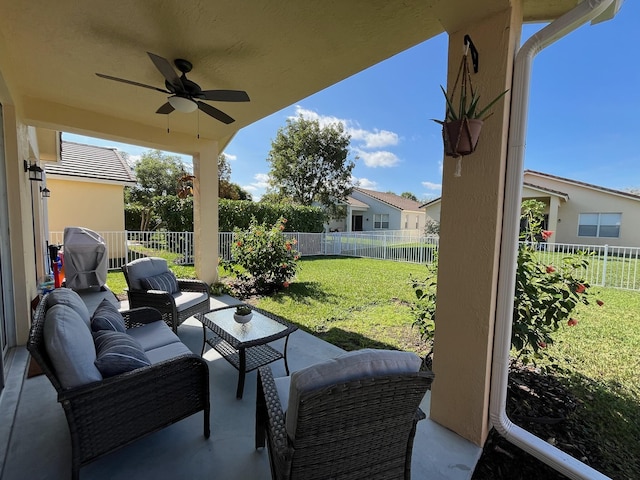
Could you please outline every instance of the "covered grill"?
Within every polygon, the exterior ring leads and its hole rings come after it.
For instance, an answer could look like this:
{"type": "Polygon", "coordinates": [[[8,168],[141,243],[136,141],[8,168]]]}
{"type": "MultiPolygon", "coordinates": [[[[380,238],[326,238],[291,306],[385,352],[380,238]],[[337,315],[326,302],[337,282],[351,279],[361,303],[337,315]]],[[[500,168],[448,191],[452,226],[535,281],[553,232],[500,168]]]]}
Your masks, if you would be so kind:
{"type": "Polygon", "coordinates": [[[81,227],[66,227],[64,231],[64,255],[66,282],[66,287],[76,290],[94,289],[99,291],[106,284],[108,264],[107,246],[102,236],[91,230],[81,227]]]}

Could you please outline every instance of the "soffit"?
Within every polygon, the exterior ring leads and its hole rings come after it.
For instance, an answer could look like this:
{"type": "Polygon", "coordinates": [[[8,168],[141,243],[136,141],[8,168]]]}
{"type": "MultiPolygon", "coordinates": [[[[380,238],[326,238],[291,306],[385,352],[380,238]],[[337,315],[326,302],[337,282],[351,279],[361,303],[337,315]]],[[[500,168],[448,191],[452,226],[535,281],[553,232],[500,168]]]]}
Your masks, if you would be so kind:
{"type": "MultiPolygon", "coordinates": [[[[198,130],[202,139],[228,140],[237,130],[446,30],[450,31],[508,7],[508,0],[407,0],[402,2],[366,1],[281,2],[268,0],[245,2],[226,0],[203,2],[199,0],[115,2],[62,0],[20,2],[0,0],[0,85],[0,95],[8,96],[29,125],[82,132],[85,124],[93,131],[102,130],[107,138],[116,136],[118,121],[128,122],[130,138],[142,140],[152,133],[171,131],[195,137],[198,130]],[[173,113],[167,117],[154,111],[167,100],[165,94],[96,77],[98,72],[163,88],[163,80],[147,56],[147,50],[171,60],[184,57],[195,65],[188,77],[205,89],[236,89],[248,91],[251,103],[210,102],[236,119],[236,123],[225,125],[204,115],[173,113]],[[52,125],[51,118],[58,119],[59,125],[52,125]]],[[[575,5],[575,1],[527,0],[524,9],[526,16],[538,17],[556,16],[575,5]]]]}

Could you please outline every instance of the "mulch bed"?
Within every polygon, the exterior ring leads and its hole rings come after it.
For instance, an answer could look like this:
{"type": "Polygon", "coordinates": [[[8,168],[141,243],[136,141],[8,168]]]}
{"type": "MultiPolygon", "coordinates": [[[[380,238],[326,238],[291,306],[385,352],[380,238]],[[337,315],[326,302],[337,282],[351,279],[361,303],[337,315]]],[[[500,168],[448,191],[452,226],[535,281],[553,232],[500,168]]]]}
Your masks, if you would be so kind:
{"type": "MultiPolygon", "coordinates": [[[[592,457],[591,453],[593,449],[589,444],[590,440],[573,414],[580,405],[580,400],[574,397],[554,376],[542,374],[536,369],[518,364],[512,364],[509,379],[506,411],[509,417],[513,422],[572,456],[585,462],[592,457]]],[[[567,478],[542,462],[510,443],[493,430],[486,443],[481,457],[473,474],[472,480],[506,479],[515,480],[529,480],[534,479],[563,480],[567,478]]],[[[600,470],[597,465],[591,464],[593,468],[600,470]]]]}

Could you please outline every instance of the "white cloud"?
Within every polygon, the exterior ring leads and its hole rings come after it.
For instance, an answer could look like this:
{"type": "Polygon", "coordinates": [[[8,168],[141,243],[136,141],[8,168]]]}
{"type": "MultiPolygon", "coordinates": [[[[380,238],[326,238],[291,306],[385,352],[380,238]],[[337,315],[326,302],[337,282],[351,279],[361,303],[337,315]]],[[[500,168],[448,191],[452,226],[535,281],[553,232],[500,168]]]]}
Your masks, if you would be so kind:
{"type": "Polygon", "coordinates": [[[360,178],[354,177],[352,176],[351,180],[353,185],[366,189],[373,190],[377,190],[378,185],[377,182],[368,179],[363,177],[364,178],[360,178]]]}
{"type": "Polygon", "coordinates": [[[388,146],[396,146],[399,142],[399,134],[386,130],[368,130],[360,128],[355,121],[347,119],[343,119],[333,116],[323,115],[316,112],[297,105],[295,111],[295,115],[289,118],[294,119],[301,115],[304,119],[318,121],[321,127],[325,127],[331,124],[341,123],[345,130],[351,137],[352,142],[357,143],[359,148],[376,149],[388,146]]]}
{"type": "Polygon", "coordinates": [[[392,152],[381,150],[369,152],[358,149],[355,150],[359,158],[363,160],[366,166],[374,168],[381,167],[392,167],[397,165],[400,161],[398,157],[392,152]]]}
{"type": "Polygon", "coordinates": [[[264,173],[259,173],[254,175],[254,180],[256,181],[251,184],[256,186],[259,188],[267,188],[269,185],[269,175],[264,173]]]}
{"type": "Polygon", "coordinates": [[[351,134],[352,140],[359,140],[365,142],[362,148],[381,148],[383,147],[397,145],[399,141],[399,136],[393,132],[385,130],[379,130],[369,131],[362,129],[349,129],[349,133],[351,134]]]}
{"type": "Polygon", "coordinates": [[[438,191],[442,189],[442,184],[435,183],[426,181],[420,183],[425,187],[429,190],[436,191],[438,191]]]}
{"type": "Polygon", "coordinates": [[[226,153],[224,153],[225,157],[230,161],[236,161],[237,159],[237,155],[230,154],[226,153]]]}

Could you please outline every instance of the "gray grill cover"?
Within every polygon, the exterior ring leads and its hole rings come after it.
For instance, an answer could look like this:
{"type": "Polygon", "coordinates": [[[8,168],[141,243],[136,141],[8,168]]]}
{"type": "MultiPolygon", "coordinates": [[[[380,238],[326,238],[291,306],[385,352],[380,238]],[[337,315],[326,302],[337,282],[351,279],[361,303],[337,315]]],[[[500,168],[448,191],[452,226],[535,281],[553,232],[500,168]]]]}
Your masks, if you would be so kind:
{"type": "Polygon", "coordinates": [[[64,238],[63,242],[65,278],[67,287],[76,290],[99,289],[106,284],[108,265],[108,259],[106,243],[102,237],[94,231],[81,227],[66,227],[64,231],[64,238]]]}

